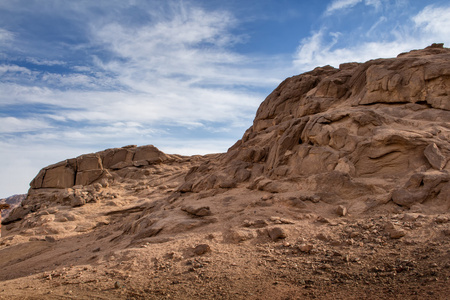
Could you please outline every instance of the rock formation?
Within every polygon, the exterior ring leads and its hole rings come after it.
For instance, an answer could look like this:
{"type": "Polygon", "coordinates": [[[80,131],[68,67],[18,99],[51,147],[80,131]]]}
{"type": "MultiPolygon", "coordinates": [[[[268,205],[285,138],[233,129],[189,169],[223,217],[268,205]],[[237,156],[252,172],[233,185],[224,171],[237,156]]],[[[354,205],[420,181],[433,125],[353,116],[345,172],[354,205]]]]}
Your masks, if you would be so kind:
{"type": "Polygon", "coordinates": [[[348,63],[340,65],[338,69],[328,66],[317,68],[312,71],[286,79],[269,95],[259,108],[252,126],[247,130],[242,139],[229,149],[213,167],[208,163],[193,170],[187,175],[185,184],[179,190],[183,192],[199,192],[205,189],[229,187],[246,182],[251,189],[265,190],[270,192],[303,191],[317,194],[323,201],[332,201],[358,199],[363,202],[372,198],[384,202],[392,201],[397,204],[408,207],[425,202],[441,203],[445,210],[449,210],[450,184],[450,51],[441,44],[435,44],[425,49],[402,54],[396,58],[371,60],[365,63],[348,63]]]}
{"type": "Polygon", "coordinates": [[[450,227],[450,51],[440,43],[423,49],[401,54],[396,58],[372,60],[364,63],[345,63],[336,68],[327,66],[284,80],[260,105],[252,126],[226,153],[197,156],[168,155],[151,146],[128,146],[80,156],[46,167],[32,180],[27,198],[2,221],[4,237],[0,239],[0,281],[10,280],[4,289],[11,299],[27,295],[14,293],[18,282],[36,270],[44,270],[39,276],[31,280],[42,288],[40,298],[65,298],[75,290],[84,298],[186,299],[191,298],[255,299],[317,298],[370,298],[374,299],[442,297],[448,295],[450,227]]]}

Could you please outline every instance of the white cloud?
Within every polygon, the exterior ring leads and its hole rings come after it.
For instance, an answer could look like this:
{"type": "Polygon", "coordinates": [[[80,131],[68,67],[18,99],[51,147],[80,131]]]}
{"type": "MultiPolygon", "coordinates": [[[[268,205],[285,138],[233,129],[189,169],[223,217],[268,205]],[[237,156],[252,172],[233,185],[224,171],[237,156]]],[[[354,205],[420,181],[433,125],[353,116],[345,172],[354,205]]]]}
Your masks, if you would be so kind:
{"type": "Polygon", "coordinates": [[[341,10],[353,7],[354,6],[363,1],[364,0],[334,0],[327,8],[325,13],[328,14],[330,14],[334,12],[334,11],[341,10]]]}
{"type": "MultiPolygon", "coordinates": [[[[427,37],[430,39],[441,39],[448,41],[450,36],[450,7],[443,7],[427,6],[418,14],[411,19],[415,22],[416,27],[420,29],[425,36],[431,35],[427,37]]],[[[437,40],[435,40],[435,42],[440,42],[437,40]]]]}
{"type": "Polygon", "coordinates": [[[4,64],[0,65],[0,75],[4,75],[6,73],[21,73],[30,75],[32,73],[31,70],[28,69],[24,67],[22,67],[15,65],[7,65],[4,64]]]}
{"type": "Polygon", "coordinates": [[[31,63],[37,65],[55,66],[56,65],[65,65],[66,63],[66,62],[58,60],[53,60],[39,59],[31,57],[28,57],[26,60],[31,63]]]}
{"type": "Polygon", "coordinates": [[[21,132],[38,131],[43,129],[52,128],[48,123],[41,120],[33,119],[21,119],[14,117],[0,117],[0,134],[5,133],[16,133],[21,132]]]}
{"type": "Polygon", "coordinates": [[[363,36],[359,31],[351,31],[343,33],[332,32],[323,27],[318,31],[313,33],[309,37],[302,40],[298,48],[294,58],[294,64],[299,71],[303,72],[308,71],[317,66],[330,65],[337,67],[342,63],[349,62],[363,62],[371,59],[383,57],[394,57],[403,52],[413,49],[423,48],[435,42],[443,42],[450,45],[450,7],[440,7],[428,6],[407,21],[403,25],[393,26],[391,30],[387,32],[382,28],[377,28],[381,23],[389,21],[382,15],[363,36]],[[345,47],[338,47],[340,38],[345,36],[347,40],[355,40],[353,44],[346,44],[345,47]]]}
{"type": "Polygon", "coordinates": [[[353,7],[362,2],[367,6],[372,6],[377,10],[379,10],[382,6],[382,1],[384,0],[334,0],[328,6],[325,12],[325,15],[330,15],[335,12],[338,11],[349,9],[353,7]]]}
{"type": "Polygon", "coordinates": [[[6,29],[0,28],[0,42],[5,43],[3,42],[7,42],[13,40],[14,36],[14,34],[6,29]]]}

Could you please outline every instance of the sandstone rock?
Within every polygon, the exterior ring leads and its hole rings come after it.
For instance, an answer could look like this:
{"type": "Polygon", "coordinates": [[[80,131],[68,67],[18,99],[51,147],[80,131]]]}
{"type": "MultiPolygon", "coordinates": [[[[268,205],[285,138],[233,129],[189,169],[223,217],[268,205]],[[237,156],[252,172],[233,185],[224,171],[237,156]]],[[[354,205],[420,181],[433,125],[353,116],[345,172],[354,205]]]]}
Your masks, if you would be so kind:
{"type": "Polygon", "coordinates": [[[391,222],[387,222],[384,227],[385,230],[388,235],[393,239],[398,239],[405,236],[406,234],[406,232],[402,229],[395,225],[391,222]]]}
{"type": "Polygon", "coordinates": [[[226,231],[225,231],[223,235],[224,240],[225,242],[234,243],[238,243],[250,240],[256,237],[256,235],[254,231],[248,230],[242,230],[230,229],[226,231]]]}
{"type": "Polygon", "coordinates": [[[268,226],[268,222],[262,219],[258,219],[258,220],[251,221],[245,220],[244,222],[244,226],[247,227],[258,228],[262,228],[268,226]]]}
{"type": "Polygon", "coordinates": [[[210,207],[206,206],[196,207],[188,206],[186,207],[182,207],[181,209],[186,212],[194,216],[199,217],[209,216],[213,214],[212,213],[210,209],[210,207]]]}
{"type": "Polygon", "coordinates": [[[199,244],[201,245],[197,245],[193,250],[194,254],[197,255],[202,255],[206,253],[211,251],[211,249],[209,245],[207,244],[199,244]]]}
{"type": "Polygon", "coordinates": [[[438,170],[442,170],[445,166],[447,161],[446,157],[443,155],[435,143],[432,143],[425,148],[424,153],[425,156],[432,167],[438,170]]]}
{"type": "Polygon", "coordinates": [[[96,154],[86,154],[88,155],[84,155],[77,157],[77,172],[87,171],[92,170],[102,169],[102,162],[100,156],[96,154]]]}
{"type": "Polygon", "coordinates": [[[45,236],[45,241],[53,243],[57,241],[55,237],[51,236],[45,236]]]}
{"type": "Polygon", "coordinates": [[[437,194],[448,189],[450,185],[450,173],[446,172],[424,172],[422,173],[417,173],[412,175],[402,188],[395,189],[392,194],[392,199],[395,203],[406,207],[410,207],[417,203],[421,203],[437,194]]]}
{"type": "Polygon", "coordinates": [[[100,169],[96,169],[98,170],[89,170],[77,172],[76,179],[76,185],[81,185],[83,186],[92,184],[95,181],[101,178],[104,173],[104,171],[100,169]]]}
{"type": "Polygon", "coordinates": [[[444,125],[450,118],[449,99],[443,100],[448,93],[449,79],[445,66],[450,64],[450,50],[445,48],[428,48],[389,59],[379,59],[360,64],[345,64],[338,69],[328,66],[286,79],[271,93],[259,107],[253,125],[216,165],[195,170],[189,175],[195,179],[194,192],[216,187],[213,181],[228,172],[229,177],[235,179],[237,184],[250,179],[249,188],[276,193],[295,191],[299,185],[315,194],[319,194],[326,201],[332,201],[331,194],[336,199],[357,199],[369,194],[392,194],[394,203],[408,207],[417,203],[427,202],[431,199],[440,203],[444,202],[445,178],[439,183],[432,183],[431,175],[426,175],[425,186],[398,188],[416,173],[420,173],[432,166],[438,170],[444,171],[450,154],[450,129],[444,125]],[[245,161],[247,165],[243,169],[251,172],[250,176],[236,176],[236,169],[228,170],[227,166],[245,161]],[[397,178],[396,184],[389,183],[388,178],[397,178]],[[256,180],[261,174],[263,179],[256,180]]]}
{"type": "Polygon", "coordinates": [[[347,214],[347,208],[345,206],[341,205],[339,205],[336,210],[337,214],[340,216],[346,216],[347,214]]]}
{"type": "Polygon", "coordinates": [[[120,163],[127,164],[127,166],[132,164],[131,163],[133,158],[134,152],[132,149],[128,148],[121,148],[117,149],[114,149],[106,150],[106,153],[104,154],[103,163],[104,168],[113,168],[111,167],[120,163]]]}
{"type": "Polygon", "coordinates": [[[73,194],[70,195],[70,205],[73,207],[77,207],[82,206],[86,204],[86,195],[82,194],[80,191],[76,190],[73,194]]]}
{"type": "Polygon", "coordinates": [[[145,146],[136,148],[135,155],[134,153],[133,161],[140,161],[145,160],[152,164],[158,163],[162,162],[165,157],[166,159],[166,155],[162,152],[152,145],[147,145],[149,146],[145,146]]]}
{"type": "Polygon", "coordinates": [[[450,221],[449,218],[448,218],[445,216],[439,216],[435,218],[435,222],[438,223],[443,224],[441,223],[446,223],[450,221]]]}
{"type": "Polygon", "coordinates": [[[287,233],[283,228],[279,227],[274,227],[269,229],[268,228],[268,232],[270,239],[271,237],[272,241],[276,241],[280,239],[284,239],[287,237],[287,233]]]}
{"type": "Polygon", "coordinates": [[[301,252],[309,253],[314,247],[312,244],[302,243],[304,244],[299,245],[298,248],[301,252]]]}
{"type": "Polygon", "coordinates": [[[89,185],[103,176],[109,176],[105,168],[115,170],[119,170],[128,167],[141,167],[174,159],[160,151],[155,147],[150,145],[139,147],[132,146],[114,149],[108,149],[104,151],[95,153],[82,155],[74,159],[69,159],[42,169],[30,184],[31,189],[50,188],[54,188],[58,189],[65,188],[69,188],[75,185],[89,185]]]}
{"type": "Polygon", "coordinates": [[[68,188],[73,186],[75,182],[75,171],[66,160],[56,165],[46,168],[41,187],[44,188],[68,188]]]}

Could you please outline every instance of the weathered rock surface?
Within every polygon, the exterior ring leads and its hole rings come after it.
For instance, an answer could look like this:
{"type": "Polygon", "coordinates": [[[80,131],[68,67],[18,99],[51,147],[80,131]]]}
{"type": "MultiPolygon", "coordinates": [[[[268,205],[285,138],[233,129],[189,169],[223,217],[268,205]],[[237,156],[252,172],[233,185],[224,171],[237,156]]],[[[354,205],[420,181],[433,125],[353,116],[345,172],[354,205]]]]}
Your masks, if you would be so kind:
{"type": "Polygon", "coordinates": [[[156,164],[175,160],[177,156],[173,156],[165,154],[152,145],[139,147],[135,146],[127,146],[120,148],[108,149],[97,153],[82,155],[74,159],[69,159],[42,169],[30,184],[31,189],[48,188],[70,188],[76,185],[89,185],[109,175],[109,170],[119,170],[131,166],[140,166],[156,164]]]}
{"type": "Polygon", "coordinates": [[[402,54],[396,58],[371,60],[365,63],[344,63],[338,69],[328,66],[317,68],[312,71],[286,79],[266,99],[259,107],[253,125],[234,146],[216,162],[190,171],[183,186],[183,192],[217,188],[216,180],[220,177],[234,178],[237,184],[247,184],[249,188],[268,191],[273,193],[300,190],[310,190],[326,201],[334,201],[342,199],[368,199],[369,195],[391,195],[395,203],[409,207],[415,204],[437,200],[440,204],[450,200],[448,173],[450,169],[450,49],[443,48],[441,44],[435,44],[425,49],[402,54]]]}

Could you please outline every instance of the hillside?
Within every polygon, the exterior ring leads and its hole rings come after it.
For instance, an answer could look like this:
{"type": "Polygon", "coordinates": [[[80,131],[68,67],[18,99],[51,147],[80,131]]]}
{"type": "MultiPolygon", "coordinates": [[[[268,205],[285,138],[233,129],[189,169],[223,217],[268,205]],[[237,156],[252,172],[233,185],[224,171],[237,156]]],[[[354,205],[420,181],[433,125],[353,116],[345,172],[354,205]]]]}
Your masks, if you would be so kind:
{"type": "Polygon", "coordinates": [[[0,248],[0,299],[211,299],[445,299],[450,291],[450,60],[450,49],[434,43],[431,47],[400,54],[397,58],[377,59],[362,63],[345,63],[336,68],[326,66],[286,79],[260,105],[252,125],[226,153],[195,156],[165,154],[153,146],[126,146],[71,158],[42,169],[32,181],[26,199],[3,220],[0,248]]]}
{"type": "Polygon", "coordinates": [[[7,204],[11,207],[9,209],[5,209],[1,211],[1,215],[3,219],[4,218],[8,216],[11,211],[15,208],[19,206],[26,197],[26,194],[22,194],[18,195],[15,195],[8,197],[4,199],[0,199],[0,204],[7,204]]]}

